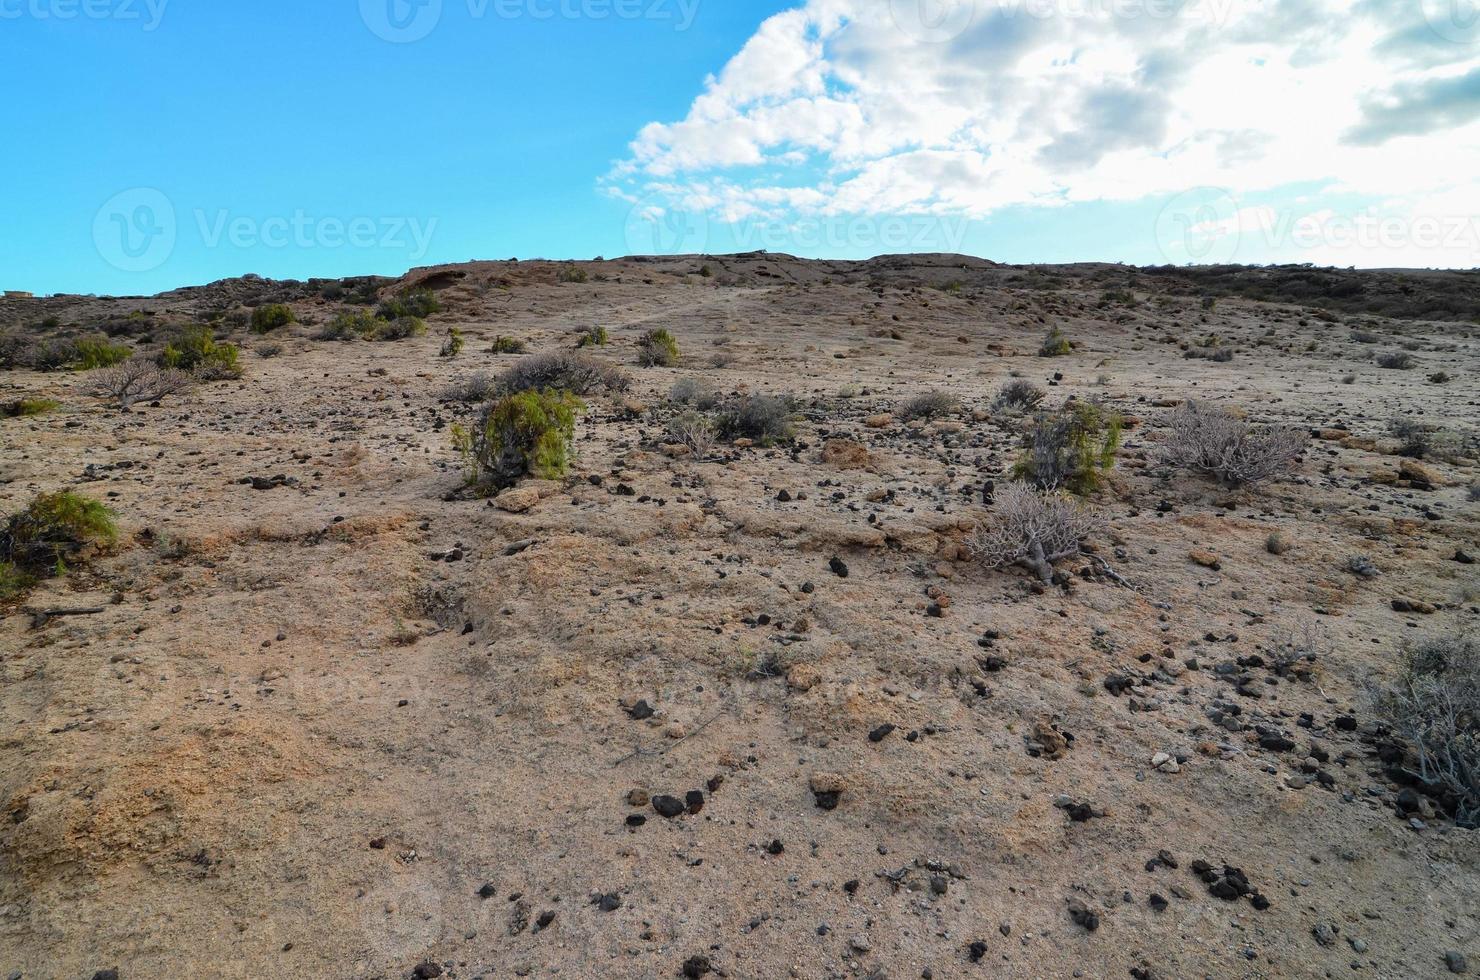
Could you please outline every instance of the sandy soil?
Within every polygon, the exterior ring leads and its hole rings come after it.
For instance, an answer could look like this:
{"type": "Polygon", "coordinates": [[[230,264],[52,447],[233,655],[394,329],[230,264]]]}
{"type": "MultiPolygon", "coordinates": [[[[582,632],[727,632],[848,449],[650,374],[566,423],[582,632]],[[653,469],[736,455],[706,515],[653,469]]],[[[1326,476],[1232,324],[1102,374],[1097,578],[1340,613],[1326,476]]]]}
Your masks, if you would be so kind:
{"type": "MultiPolygon", "coordinates": [[[[694,260],[590,263],[587,283],[562,282],[552,263],[492,263],[412,273],[443,298],[429,336],[392,344],[316,342],[309,323],[279,333],[280,356],[243,355],[247,374],[120,415],[87,396],[83,374],[1,373],[0,400],[48,394],[63,406],[40,417],[0,420],[0,508],[13,512],[39,492],[69,488],[107,500],[125,532],[118,548],[23,599],[0,625],[0,977],[356,978],[449,977],[678,978],[682,970],[732,978],[1441,977],[1451,950],[1480,970],[1480,836],[1434,814],[1411,825],[1376,757],[1364,685],[1389,673],[1403,641],[1473,628],[1480,578],[1454,552],[1480,553],[1480,505],[1466,498],[1480,471],[1462,462],[1425,462],[1444,485],[1425,490],[1400,477],[1386,423],[1399,410],[1474,433],[1480,348],[1473,326],[1347,315],[1225,297],[1213,310],[1140,280],[1135,305],[1104,297],[1107,266],[1059,270],[1056,289],[991,264],[937,256],[860,265],[756,256],[694,260]],[[1135,589],[1077,571],[1065,589],[963,561],[959,543],[1015,455],[1015,420],[989,410],[993,393],[1014,374],[1048,386],[1051,400],[1099,396],[1134,418],[1093,545],[1135,589]],[[514,362],[486,351],[497,334],[543,349],[571,346],[574,329],[598,323],[635,382],[626,400],[598,395],[579,425],[575,472],[521,515],[466,496],[449,429],[467,410],[441,398],[449,382],[514,362]],[[1154,446],[1174,402],[1199,398],[1319,432],[1298,477],[1239,494],[1157,464],[1154,446]],[[795,448],[731,448],[702,463],[664,451],[668,389],[683,376],[800,399],[795,448]],[[1317,654],[1308,681],[1251,669],[1259,699],[1240,697],[1217,667],[1294,640],[1317,654]],[[959,395],[964,409],[940,427],[864,422],[936,387],[959,395]],[[1241,868],[1271,907],[1219,900],[1190,868],[1198,860],[1241,868]],[[686,356],[678,369],[637,368],[634,340],[653,325],[674,331],[686,356]],[[628,797],[696,791],[703,810],[668,820],[628,797]],[[1182,347],[1214,333],[1239,352],[1230,363],[1184,359],[1182,347]],[[849,468],[821,461],[823,443],[842,437],[866,447],[849,468]],[[1051,323],[1079,345],[1067,358],[1034,356],[1051,323]],[[1416,369],[1378,370],[1371,355],[1412,345],[1416,369]],[[457,360],[436,356],[449,324],[470,338],[457,360]],[[1255,725],[1289,735],[1294,751],[1261,749],[1255,725]],[[1214,702],[1242,707],[1234,732],[1208,718],[1214,702]],[[1312,746],[1331,781],[1299,786],[1312,746]],[[34,610],[94,606],[102,613],[35,621],[34,610]],[[812,787],[843,789],[835,810],[818,808],[812,787]],[[1431,615],[1395,613],[1395,597],[1431,604],[1431,615]],[[1346,571],[1363,554],[1383,573],[1367,580],[1346,571]],[[297,482],[259,491],[241,480],[280,475],[297,482]],[[1076,823],[1061,796],[1105,814],[1076,823]],[[1115,674],[1139,683],[1117,698],[1102,683],[1115,674]],[[1160,751],[1184,757],[1176,773],[1152,768],[1160,751]],[[1272,530],[1294,543],[1283,556],[1265,549],[1272,530]],[[1382,335],[1376,346],[1350,339],[1356,326],[1382,335]]],[[[142,300],[5,301],[0,315],[18,323],[54,309],[68,323],[138,308],[189,319],[207,293],[142,300]]],[[[336,305],[298,298],[300,319],[325,321],[336,305]]]]}

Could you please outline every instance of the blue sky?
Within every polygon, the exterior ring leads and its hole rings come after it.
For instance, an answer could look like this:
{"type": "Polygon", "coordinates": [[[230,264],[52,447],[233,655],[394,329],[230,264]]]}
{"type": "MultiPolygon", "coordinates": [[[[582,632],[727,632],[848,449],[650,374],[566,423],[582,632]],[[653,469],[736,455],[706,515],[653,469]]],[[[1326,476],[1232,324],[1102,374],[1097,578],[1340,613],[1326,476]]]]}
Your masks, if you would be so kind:
{"type": "Polygon", "coordinates": [[[728,251],[757,248],[842,258],[901,251],[964,251],[1003,261],[1295,261],[1355,265],[1479,265],[1480,22],[1462,0],[1381,0],[366,0],[210,2],[199,0],[0,0],[0,124],[9,138],[0,162],[0,289],[139,294],[251,272],[277,278],[399,273],[415,265],[511,256],[584,258],[644,251],[728,251]]]}

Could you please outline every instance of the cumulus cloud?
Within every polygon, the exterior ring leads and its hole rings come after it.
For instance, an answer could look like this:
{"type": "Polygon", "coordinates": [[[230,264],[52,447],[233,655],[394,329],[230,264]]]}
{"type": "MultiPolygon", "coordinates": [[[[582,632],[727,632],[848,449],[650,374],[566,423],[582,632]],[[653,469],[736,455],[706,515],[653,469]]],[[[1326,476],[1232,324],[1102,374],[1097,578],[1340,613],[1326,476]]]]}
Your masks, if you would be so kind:
{"type": "Polygon", "coordinates": [[[684,118],[647,124],[605,181],[611,193],[634,200],[650,196],[733,220],[753,216],[930,214],[982,217],[1004,208],[1148,199],[1207,185],[1242,194],[1313,181],[1342,193],[1380,197],[1385,204],[1471,198],[1480,164],[1480,28],[1442,18],[1449,0],[810,0],[767,20],[723,69],[709,79],[684,118]]]}

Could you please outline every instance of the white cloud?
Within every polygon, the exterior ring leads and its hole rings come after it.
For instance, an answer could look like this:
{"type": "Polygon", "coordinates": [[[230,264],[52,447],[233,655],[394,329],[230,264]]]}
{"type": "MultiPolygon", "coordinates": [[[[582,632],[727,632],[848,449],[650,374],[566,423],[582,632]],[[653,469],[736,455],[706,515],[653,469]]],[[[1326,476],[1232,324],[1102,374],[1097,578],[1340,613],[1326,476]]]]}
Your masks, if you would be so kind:
{"type": "MultiPolygon", "coordinates": [[[[752,216],[930,214],[981,217],[1008,206],[1144,199],[1202,186],[1227,188],[1236,198],[1299,181],[1328,181],[1343,192],[1407,203],[1418,211],[1473,200],[1480,166],[1480,125],[1466,103],[1450,109],[1435,100],[1475,98],[1475,86],[1443,80],[1480,78],[1480,41],[1424,20],[1435,0],[812,0],[769,19],[706,87],[683,120],[649,123],[607,179],[615,194],[653,194],[736,221],[752,216]],[[1425,98],[1425,118],[1393,124],[1393,105],[1425,98]]],[[[1269,221],[1269,216],[1250,212],[1238,221],[1269,221]]]]}

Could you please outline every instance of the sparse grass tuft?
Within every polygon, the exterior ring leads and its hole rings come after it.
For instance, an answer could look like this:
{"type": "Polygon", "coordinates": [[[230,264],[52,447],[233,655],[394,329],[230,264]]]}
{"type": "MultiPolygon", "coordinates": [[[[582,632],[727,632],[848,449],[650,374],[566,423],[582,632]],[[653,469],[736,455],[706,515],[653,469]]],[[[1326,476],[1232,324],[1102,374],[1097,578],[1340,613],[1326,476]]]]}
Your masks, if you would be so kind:
{"type": "Polygon", "coordinates": [[[604,326],[588,326],[581,329],[578,334],[577,348],[585,348],[605,346],[609,343],[609,332],[604,326]]]}
{"type": "Polygon", "coordinates": [[[40,398],[27,398],[12,402],[0,404],[0,417],[6,418],[35,417],[51,411],[60,406],[60,402],[52,399],[40,398]]]}
{"type": "Polygon", "coordinates": [[[1023,411],[1035,410],[1047,395],[1042,389],[1025,380],[1018,379],[1007,382],[999,391],[992,403],[995,410],[1023,411]]]}

